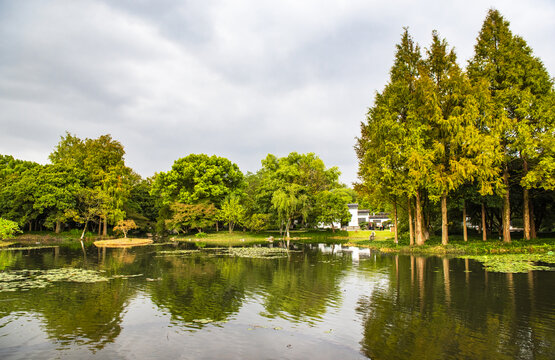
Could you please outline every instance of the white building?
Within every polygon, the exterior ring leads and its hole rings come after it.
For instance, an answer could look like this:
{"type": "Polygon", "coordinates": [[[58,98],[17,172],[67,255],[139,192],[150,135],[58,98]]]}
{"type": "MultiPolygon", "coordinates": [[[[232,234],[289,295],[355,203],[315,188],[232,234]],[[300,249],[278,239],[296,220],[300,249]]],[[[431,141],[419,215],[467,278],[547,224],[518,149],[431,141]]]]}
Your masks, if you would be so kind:
{"type": "Polygon", "coordinates": [[[360,230],[360,223],[365,222],[369,224],[372,223],[378,227],[383,227],[383,223],[390,220],[389,218],[389,214],[381,212],[379,213],[371,213],[367,210],[358,209],[358,204],[348,204],[349,211],[351,214],[351,219],[348,225],[347,230],[360,230]]]}

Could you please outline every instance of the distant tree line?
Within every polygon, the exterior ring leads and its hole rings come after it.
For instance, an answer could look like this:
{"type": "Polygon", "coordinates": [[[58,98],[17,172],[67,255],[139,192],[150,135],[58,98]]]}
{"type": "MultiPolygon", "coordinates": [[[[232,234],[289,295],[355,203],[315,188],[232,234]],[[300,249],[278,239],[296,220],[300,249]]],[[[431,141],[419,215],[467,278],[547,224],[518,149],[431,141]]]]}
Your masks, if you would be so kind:
{"type": "Polygon", "coordinates": [[[312,153],[304,154],[292,153],[282,159],[269,154],[262,162],[262,167],[258,172],[243,174],[237,165],[222,157],[194,153],[177,160],[169,171],[156,173],[152,178],[143,179],[124,163],[124,147],[108,134],[95,139],[81,139],[68,133],[62,138],[49,157],[50,163],[46,165],[15,159],[11,156],[0,155],[0,218],[11,233],[15,232],[14,222],[26,231],[51,230],[57,232],[78,228],[83,237],[86,231],[93,231],[99,235],[107,235],[112,231],[118,231],[127,236],[127,232],[136,228],[143,233],[174,234],[192,231],[219,230],[224,225],[230,233],[237,228],[253,231],[268,229],[280,229],[287,237],[292,227],[313,228],[322,223],[331,225],[348,222],[351,218],[346,204],[355,200],[355,193],[338,182],[339,172],[336,167],[326,168],[322,160],[312,153]]]}
{"type": "Polygon", "coordinates": [[[406,28],[397,49],[389,80],[383,90],[375,95],[374,102],[361,126],[361,134],[355,147],[359,161],[360,182],[355,188],[380,206],[391,206],[397,223],[397,210],[404,220],[400,227],[408,230],[411,244],[423,244],[433,231],[441,229],[442,243],[447,245],[449,227],[462,229],[466,241],[468,221],[481,232],[485,241],[488,233],[501,236],[506,243],[511,241],[510,224],[522,227],[524,239],[535,238],[539,230],[551,231],[553,227],[553,210],[555,182],[555,139],[554,135],[555,100],[553,82],[540,59],[534,56],[531,49],[522,38],[511,33],[508,23],[497,10],[490,10],[478,36],[474,55],[465,69],[458,66],[455,51],[434,30],[431,45],[422,52],[406,28]]]}

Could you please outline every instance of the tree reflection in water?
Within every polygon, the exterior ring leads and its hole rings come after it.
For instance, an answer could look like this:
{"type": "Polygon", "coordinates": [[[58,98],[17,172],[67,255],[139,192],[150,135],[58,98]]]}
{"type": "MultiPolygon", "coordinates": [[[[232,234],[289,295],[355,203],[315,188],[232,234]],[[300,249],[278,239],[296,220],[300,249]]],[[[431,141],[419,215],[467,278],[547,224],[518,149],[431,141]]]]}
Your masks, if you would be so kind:
{"type": "MultiPolygon", "coordinates": [[[[361,344],[363,353],[373,359],[443,359],[447,358],[496,359],[548,359],[552,357],[555,336],[546,325],[554,320],[552,311],[546,315],[536,311],[535,299],[539,290],[533,286],[533,275],[490,273],[485,277],[481,264],[458,259],[413,257],[404,256],[399,259],[399,268],[393,264],[395,258],[384,257],[382,261],[391,263],[388,287],[376,287],[371,295],[360,298],[358,311],[363,315],[363,337],[361,344]]],[[[553,288],[541,290],[553,292],[553,288]]],[[[547,273],[538,273],[539,277],[547,273]]]]}

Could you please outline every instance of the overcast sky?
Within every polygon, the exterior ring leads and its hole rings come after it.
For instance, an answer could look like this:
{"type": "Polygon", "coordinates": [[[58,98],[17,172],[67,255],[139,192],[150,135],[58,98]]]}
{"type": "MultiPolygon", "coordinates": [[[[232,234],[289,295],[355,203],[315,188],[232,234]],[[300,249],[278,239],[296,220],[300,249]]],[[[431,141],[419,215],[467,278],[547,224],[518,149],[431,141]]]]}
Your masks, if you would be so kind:
{"type": "Polygon", "coordinates": [[[374,93],[385,87],[395,48],[405,25],[422,48],[428,46],[434,28],[454,47],[462,66],[472,56],[474,43],[488,9],[495,6],[510,22],[513,33],[521,35],[543,61],[550,74],[555,76],[555,0],[516,1],[335,1],[279,0],[175,1],[171,0],[41,1],[0,1],[0,153],[46,164],[48,156],[66,130],[82,138],[93,138],[108,133],[125,145],[127,164],[144,177],[169,170],[174,160],[192,153],[207,153],[225,157],[238,164],[243,172],[259,170],[261,160],[269,153],[284,157],[291,151],[317,153],[328,167],[338,166],[342,173],[341,180],[348,184],[356,180],[357,162],[353,148],[360,124],[373,100],[374,93]]]}

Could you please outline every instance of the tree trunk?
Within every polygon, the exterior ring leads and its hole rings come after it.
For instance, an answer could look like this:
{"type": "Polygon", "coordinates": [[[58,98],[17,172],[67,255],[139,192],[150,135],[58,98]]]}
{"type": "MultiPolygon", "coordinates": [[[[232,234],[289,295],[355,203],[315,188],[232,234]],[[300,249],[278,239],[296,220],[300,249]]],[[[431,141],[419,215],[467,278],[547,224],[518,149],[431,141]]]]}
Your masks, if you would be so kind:
{"type": "Polygon", "coordinates": [[[31,232],[32,230],[32,223],[33,222],[29,221],[29,226],[28,231],[31,232]]]}
{"type": "Polygon", "coordinates": [[[290,244],[290,234],[289,230],[291,222],[291,221],[289,218],[286,224],[286,233],[287,247],[287,251],[289,250],[290,244]]]}
{"type": "Polygon", "coordinates": [[[290,232],[289,230],[291,221],[289,218],[286,224],[286,236],[288,240],[288,244],[289,244],[290,232]]]}
{"type": "Polygon", "coordinates": [[[509,176],[508,167],[509,166],[505,165],[503,177],[503,181],[506,188],[506,191],[503,197],[503,215],[502,219],[503,235],[503,242],[507,243],[511,243],[510,226],[510,206],[509,183],[509,176]]]}
{"type": "Polygon", "coordinates": [[[524,239],[526,240],[530,240],[531,236],[530,229],[530,220],[529,199],[529,190],[525,188],[523,190],[523,213],[524,235],[524,239]]]}
{"type": "Polygon", "coordinates": [[[486,211],[484,202],[482,202],[481,205],[481,209],[482,227],[482,237],[483,241],[487,241],[487,235],[486,216],[486,211]]]}
{"type": "MultiPolygon", "coordinates": [[[[524,237],[525,240],[530,240],[530,222],[529,199],[529,189],[523,187],[523,215],[524,237]]],[[[523,159],[523,176],[526,176],[528,169],[528,164],[526,160],[527,159],[523,159]]]]}
{"type": "Polygon", "coordinates": [[[447,199],[445,194],[443,194],[441,198],[441,203],[442,223],[442,245],[447,245],[448,243],[448,227],[447,206],[447,199]]]}
{"type": "Polygon", "coordinates": [[[82,242],[83,239],[87,229],[88,223],[88,218],[85,223],[83,231],[80,238],[81,242],[82,242]]]}
{"type": "Polygon", "coordinates": [[[530,201],[529,203],[530,221],[530,235],[532,239],[536,239],[537,237],[535,221],[534,213],[534,209],[533,202],[530,201]]]}
{"type": "Polygon", "coordinates": [[[422,228],[424,241],[425,241],[429,240],[430,236],[429,230],[430,228],[430,221],[431,217],[430,214],[429,199],[427,195],[428,194],[426,194],[424,202],[425,206],[425,212],[423,208],[422,213],[422,228]]]}
{"type": "Polygon", "coordinates": [[[216,228],[216,232],[220,232],[219,231],[218,221],[215,222],[216,228]]]}
{"type": "Polygon", "coordinates": [[[233,230],[232,223],[230,220],[228,224],[229,233],[231,234],[233,230]]]}
{"type": "Polygon", "coordinates": [[[57,220],[56,223],[55,233],[58,234],[61,232],[61,221],[57,220]]]}
{"type": "Polygon", "coordinates": [[[107,236],[107,218],[108,217],[104,216],[103,223],[103,236],[107,236]]]}
{"type": "Polygon", "coordinates": [[[466,206],[464,198],[463,201],[463,238],[466,243],[468,241],[467,224],[466,220],[467,216],[466,211],[466,206]]]}
{"type": "Polygon", "coordinates": [[[427,241],[430,237],[429,226],[430,222],[430,218],[428,216],[426,219],[424,212],[422,212],[422,227],[423,237],[424,241],[427,241]]]}
{"type": "Polygon", "coordinates": [[[98,231],[98,236],[100,237],[102,233],[102,217],[100,216],[99,215],[98,231]]]}
{"type": "Polygon", "coordinates": [[[395,229],[394,234],[394,240],[395,244],[398,244],[398,227],[397,208],[397,203],[395,199],[394,204],[394,225],[395,229]]]}
{"type": "Polygon", "coordinates": [[[411,200],[410,195],[408,198],[408,209],[409,229],[409,245],[414,245],[414,232],[412,215],[411,200]]]}
{"type": "Polygon", "coordinates": [[[423,245],[424,243],[423,233],[422,228],[422,216],[421,201],[420,190],[417,190],[416,195],[416,201],[415,205],[416,211],[416,224],[415,228],[416,244],[419,245],[423,245]]]}

